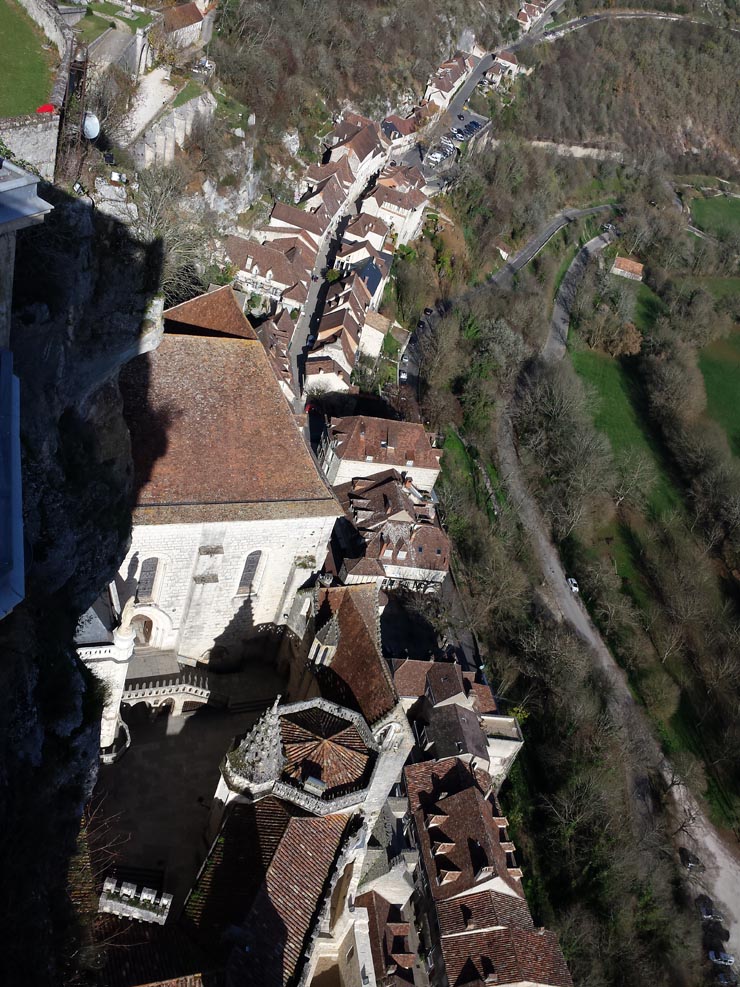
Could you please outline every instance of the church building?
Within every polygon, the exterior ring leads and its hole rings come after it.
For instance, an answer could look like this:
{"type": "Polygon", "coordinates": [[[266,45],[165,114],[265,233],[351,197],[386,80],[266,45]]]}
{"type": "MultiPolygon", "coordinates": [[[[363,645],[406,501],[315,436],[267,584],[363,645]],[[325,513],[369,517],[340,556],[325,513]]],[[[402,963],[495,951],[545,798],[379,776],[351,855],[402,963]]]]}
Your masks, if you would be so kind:
{"type": "Polygon", "coordinates": [[[135,492],[131,545],[110,593],[115,627],[104,641],[91,641],[89,629],[79,654],[108,683],[111,695],[101,747],[109,746],[127,676],[134,674],[121,659],[121,639],[132,640],[137,679],[147,678],[147,663],[163,682],[170,664],[175,675],[186,665],[223,661],[233,664],[241,657],[247,643],[270,627],[285,625],[295,593],[320,566],[336,519],[342,512],[299,431],[263,348],[229,286],[206,294],[164,312],[165,332],[158,349],[132,360],[121,373],[120,385],[131,438],[135,492]]]}

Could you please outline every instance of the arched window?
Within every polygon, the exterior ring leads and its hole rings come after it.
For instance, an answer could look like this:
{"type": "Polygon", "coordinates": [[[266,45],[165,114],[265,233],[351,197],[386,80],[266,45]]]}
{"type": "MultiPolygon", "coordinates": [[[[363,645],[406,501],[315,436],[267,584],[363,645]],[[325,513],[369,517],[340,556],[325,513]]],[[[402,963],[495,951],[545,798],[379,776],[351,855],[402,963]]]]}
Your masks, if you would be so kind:
{"type": "Polygon", "coordinates": [[[142,563],[139,577],[136,597],[138,603],[150,603],[154,601],[154,591],[159,562],[158,558],[147,558],[142,563]]]}
{"type": "Polygon", "coordinates": [[[259,551],[254,551],[248,555],[241,575],[237,595],[242,596],[249,595],[254,589],[257,574],[263,552],[259,551]]]}

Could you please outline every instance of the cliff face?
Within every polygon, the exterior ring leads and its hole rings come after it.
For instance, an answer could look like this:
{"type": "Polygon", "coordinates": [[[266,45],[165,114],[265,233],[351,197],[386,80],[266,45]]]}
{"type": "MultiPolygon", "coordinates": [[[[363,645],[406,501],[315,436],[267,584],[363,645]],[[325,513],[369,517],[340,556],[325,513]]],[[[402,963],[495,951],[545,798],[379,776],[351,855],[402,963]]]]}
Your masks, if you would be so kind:
{"type": "Polygon", "coordinates": [[[120,224],[94,215],[88,205],[48,188],[41,193],[56,206],[44,225],[18,234],[11,342],[16,372],[21,381],[24,508],[27,561],[26,600],[0,624],[0,834],[0,871],[6,905],[0,966],[0,980],[5,986],[72,983],[74,962],[66,945],[70,922],[65,879],[83,805],[91,792],[97,769],[100,699],[94,680],[77,660],[72,639],[78,618],[101,591],[123,558],[130,530],[131,466],[130,445],[116,380],[118,367],[142,348],[142,333],[153,340],[157,327],[147,321],[148,309],[159,279],[160,255],[157,245],[138,245],[120,224]]]}

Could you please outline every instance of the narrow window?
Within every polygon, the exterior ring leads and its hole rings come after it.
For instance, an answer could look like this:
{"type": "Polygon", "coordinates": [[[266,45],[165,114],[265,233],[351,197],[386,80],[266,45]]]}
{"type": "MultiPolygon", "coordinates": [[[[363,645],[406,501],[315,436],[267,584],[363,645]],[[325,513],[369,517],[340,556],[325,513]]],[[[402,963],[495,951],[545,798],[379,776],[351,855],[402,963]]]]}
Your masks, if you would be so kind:
{"type": "Polygon", "coordinates": [[[154,587],[159,564],[158,558],[149,558],[142,561],[137,590],[137,601],[140,603],[151,603],[154,599],[154,587]]]}
{"type": "Polygon", "coordinates": [[[257,572],[262,555],[262,551],[254,551],[248,555],[243,569],[237,592],[240,596],[247,595],[252,592],[257,572]]]}

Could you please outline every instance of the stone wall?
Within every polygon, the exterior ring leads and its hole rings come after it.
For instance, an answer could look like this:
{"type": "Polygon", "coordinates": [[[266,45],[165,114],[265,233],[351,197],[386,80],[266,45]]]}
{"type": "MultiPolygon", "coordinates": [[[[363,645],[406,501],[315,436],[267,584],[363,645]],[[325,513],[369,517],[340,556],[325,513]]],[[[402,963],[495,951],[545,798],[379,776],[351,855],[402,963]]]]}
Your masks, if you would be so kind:
{"type": "Polygon", "coordinates": [[[63,18],[52,4],[44,0],[19,0],[29,15],[45,34],[57,47],[60,57],[63,58],[67,50],[68,43],[71,39],[71,33],[63,18]]]}
{"type": "Polygon", "coordinates": [[[28,164],[47,181],[53,181],[60,121],[59,115],[55,114],[31,115],[0,119],[0,138],[7,146],[21,165],[28,164]]]}
{"type": "Polygon", "coordinates": [[[151,645],[158,648],[177,649],[180,655],[195,660],[206,657],[215,642],[228,648],[238,649],[242,641],[255,636],[261,624],[285,625],[296,591],[309,577],[311,570],[300,565],[312,563],[314,569],[323,562],[335,517],[308,517],[277,520],[232,522],[223,524],[165,524],[134,527],[130,549],[120,569],[120,579],[127,585],[118,592],[123,600],[135,590],[142,562],[151,556],[160,560],[152,605],[138,606],[137,611],[153,621],[151,645]],[[251,597],[236,595],[247,556],[254,551],[263,552],[253,585],[251,597]]]}

